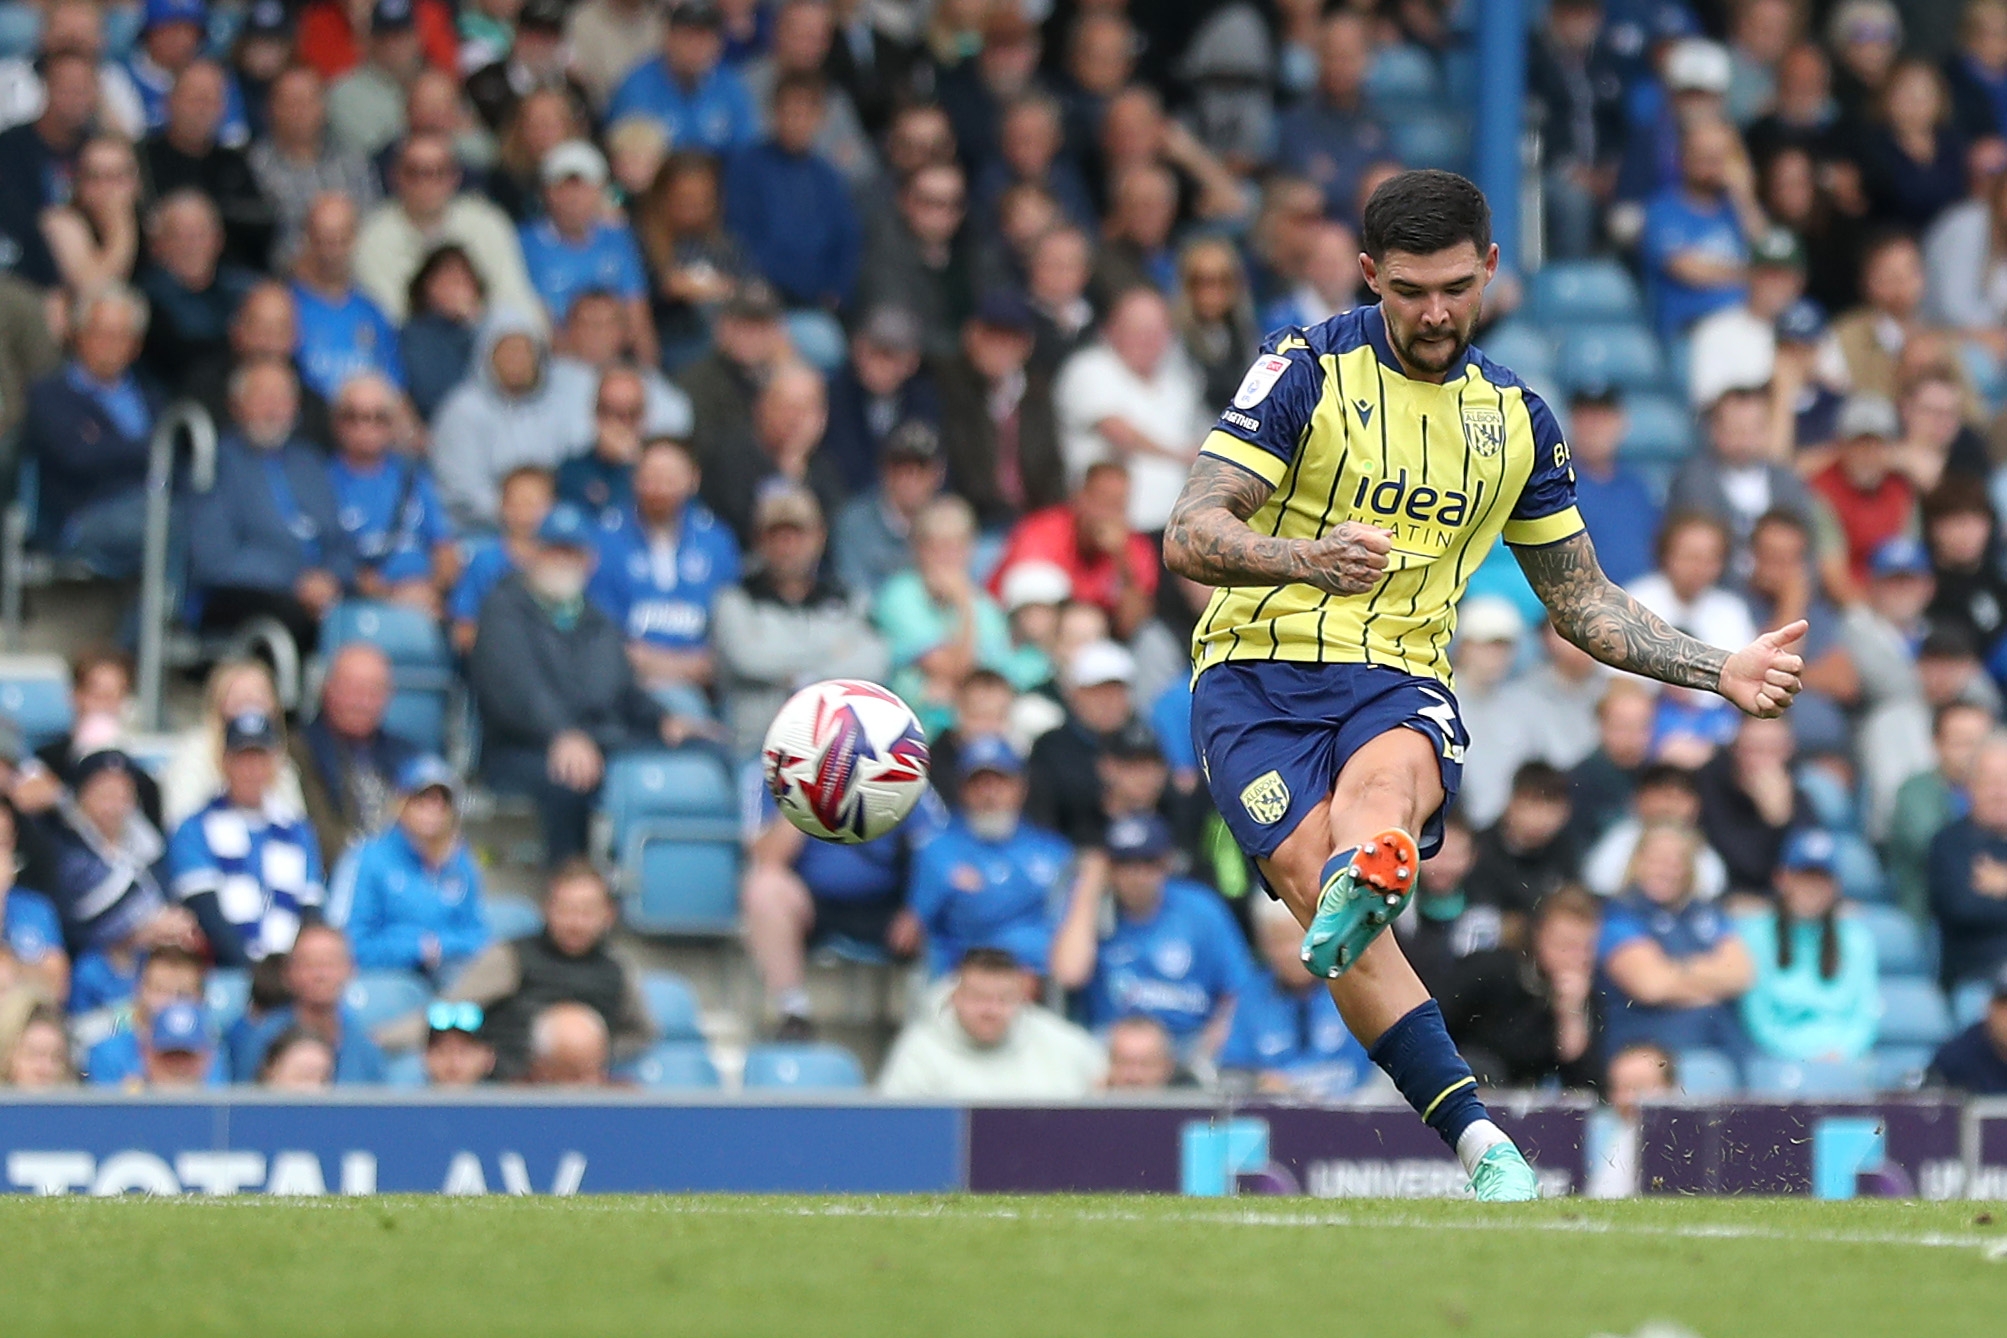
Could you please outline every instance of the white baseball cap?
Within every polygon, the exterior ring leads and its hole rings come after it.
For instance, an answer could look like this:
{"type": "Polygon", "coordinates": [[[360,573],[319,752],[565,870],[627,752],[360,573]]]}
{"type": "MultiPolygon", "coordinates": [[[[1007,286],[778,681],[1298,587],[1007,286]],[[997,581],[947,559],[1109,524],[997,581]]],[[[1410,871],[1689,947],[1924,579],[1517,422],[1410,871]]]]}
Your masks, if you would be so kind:
{"type": "Polygon", "coordinates": [[[595,186],[605,186],[610,172],[604,156],[591,143],[575,139],[562,142],[545,154],[540,165],[540,179],[547,186],[574,177],[583,178],[595,186]]]}
{"type": "Polygon", "coordinates": [[[1722,95],[1728,92],[1732,78],[1732,59],[1724,46],[1704,38],[1686,38],[1678,42],[1667,55],[1663,76],[1667,88],[1674,93],[1691,91],[1722,95]]]}
{"type": "Polygon", "coordinates": [[[1068,676],[1073,687],[1089,687],[1115,682],[1133,686],[1136,672],[1135,660],[1130,651],[1113,640],[1100,640],[1083,645],[1075,654],[1069,669],[1068,676]]]}
{"type": "Polygon", "coordinates": [[[1458,611],[1457,624],[1457,638],[1470,642],[1517,642],[1525,632],[1524,620],[1516,607],[1508,600],[1499,596],[1480,596],[1463,602],[1458,611]]]}
{"type": "Polygon", "coordinates": [[[1045,604],[1056,605],[1064,603],[1072,595],[1072,582],[1067,572],[1056,564],[1047,561],[1031,560],[1013,564],[1005,574],[1001,586],[1002,604],[1007,612],[1013,613],[1022,607],[1045,604]]]}

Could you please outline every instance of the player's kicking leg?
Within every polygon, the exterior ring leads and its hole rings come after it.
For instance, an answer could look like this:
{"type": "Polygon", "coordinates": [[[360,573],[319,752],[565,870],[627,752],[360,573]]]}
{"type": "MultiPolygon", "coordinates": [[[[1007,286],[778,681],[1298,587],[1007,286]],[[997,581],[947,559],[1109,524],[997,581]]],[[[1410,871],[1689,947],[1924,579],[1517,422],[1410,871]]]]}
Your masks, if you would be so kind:
{"type": "Polygon", "coordinates": [[[1436,741],[1416,729],[1397,727],[1373,738],[1345,761],[1330,797],[1313,808],[1261,866],[1270,884],[1306,927],[1305,966],[1326,978],[1345,1023],[1418,1113],[1457,1153],[1480,1201],[1514,1201],[1538,1198],[1537,1181],[1517,1147],[1490,1119],[1476,1092],[1476,1080],[1448,1035],[1441,1012],[1391,936],[1380,933],[1411,895],[1419,858],[1413,835],[1444,803],[1436,741]]]}

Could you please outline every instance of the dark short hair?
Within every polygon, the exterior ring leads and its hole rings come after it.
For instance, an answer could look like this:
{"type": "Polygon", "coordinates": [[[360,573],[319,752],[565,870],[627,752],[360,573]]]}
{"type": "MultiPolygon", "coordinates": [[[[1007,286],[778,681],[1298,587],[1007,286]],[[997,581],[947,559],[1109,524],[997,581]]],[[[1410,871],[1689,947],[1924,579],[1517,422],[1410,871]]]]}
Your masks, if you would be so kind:
{"type": "Polygon", "coordinates": [[[1431,256],[1468,240],[1483,257],[1492,242],[1491,209],[1484,195],[1474,183],[1459,174],[1433,169],[1405,171],[1383,182],[1368,199],[1363,214],[1363,247],[1376,262],[1392,251],[1431,256]]]}
{"type": "Polygon", "coordinates": [[[549,873],[542,897],[546,901],[561,887],[577,882],[590,881],[610,900],[613,894],[610,884],[604,872],[587,856],[579,855],[568,858],[549,873]]]}
{"type": "Polygon", "coordinates": [[[445,243],[434,248],[427,254],[407,285],[408,310],[414,314],[426,311],[425,293],[439,270],[453,264],[463,265],[472,276],[477,290],[485,300],[488,286],[467,250],[456,243],[445,243]]]}
{"type": "Polygon", "coordinates": [[[1005,691],[1014,693],[1015,689],[1008,679],[998,671],[979,667],[969,672],[958,685],[957,692],[964,692],[979,688],[999,688],[1005,691]]]}
{"type": "Polygon", "coordinates": [[[809,96],[820,102],[827,98],[827,81],[821,74],[813,71],[790,71],[776,80],[771,95],[771,105],[777,105],[784,96],[809,96]]]}
{"type": "Polygon", "coordinates": [[[1979,703],[1960,699],[1945,703],[1935,708],[1932,714],[1932,733],[1933,739],[1941,734],[1946,721],[1950,716],[1962,712],[1974,712],[1991,721],[1992,713],[1987,707],[1979,703]]]}
{"type": "Polygon", "coordinates": [[[1660,762],[1648,765],[1639,772],[1633,787],[1633,794],[1651,789],[1677,788],[1696,796],[1699,792],[1696,780],[1691,770],[1669,763],[1660,762]]]}
{"type": "Polygon", "coordinates": [[[1613,1066],[1618,1059],[1630,1054],[1645,1054],[1656,1060],[1664,1071],[1669,1085],[1677,1087],[1678,1081],[1677,1061],[1670,1051],[1655,1041],[1634,1041],[1620,1047],[1610,1058],[1609,1064],[1613,1066]]]}
{"type": "Polygon", "coordinates": [[[156,965],[182,966],[195,970],[199,976],[206,974],[206,966],[204,960],[188,949],[174,944],[166,944],[150,950],[139,968],[140,976],[156,965]]]}
{"type": "Polygon", "coordinates": [[[1602,907],[1600,901],[1579,884],[1565,884],[1541,898],[1534,908],[1535,923],[1543,923],[1554,918],[1571,918],[1591,923],[1600,923],[1602,907]]]}
{"type": "Polygon", "coordinates": [[[1551,802],[1562,802],[1572,798],[1568,777],[1552,764],[1541,760],[1532,760],[1521,765],[1512,776],[1510,791],[1512,796],[1551,802]]]}
{"type": "Polygon", "coordinates": [[[294,1025],[286,1028],[273,1038],[263,1051],[257,1074],[261,1082],[267,1078],[279,1059],[289,1050],[301,1044],[316,1044],[333,1055],[335,1049],[325,1037],[316,1032],[294,1025]]]}
{"type": "Polygon", "coordinates": [[[1725,555],[1733,552],[1733,536],[1727,524],[1711,513],[1694,509],[1676,510],[1664,519],[1655,540],[1653,553],[1655,565],[1663,565],[1675,539],[1689,529],[1706,529],[1717,537],[1725,555]]]}
{"type": "Polygon", "coordinates": [[[1014,955],[1003,949],[991,947],[976,947],[967,950],[960,959],[957,968],[959,972],[980,971],[1003,973],[1017,973],[1024,968],[1014,955]]]}
{"type": "Polygon", "coordinates": [[[1767,528],[1779,527],[1789,529],[1809,539],[1812,530],[1804,517],[1794,511],[1782,508],[1772,508],[1759,516],[1752,525],[1751,534],[1767,528]]]}
{"type": "Polygon", "coordinates": [[[638,454],[643,457],[652,451],[660,449],[672,450],[681,455],[694,464],[697,458],[689,442],[679,437],[669,434],[657,434],[648,437],[642,442],[638,454]]]}
{"type": "Polygon", "coordinates": [[[101,669],[110,668],[122,674],[130,690],[135,681],[135,666],[133,656],[121,648],[106,644],[94,644],[77,653],[71,662],[72,685],[81,685],[85,679],[101,669]]]}

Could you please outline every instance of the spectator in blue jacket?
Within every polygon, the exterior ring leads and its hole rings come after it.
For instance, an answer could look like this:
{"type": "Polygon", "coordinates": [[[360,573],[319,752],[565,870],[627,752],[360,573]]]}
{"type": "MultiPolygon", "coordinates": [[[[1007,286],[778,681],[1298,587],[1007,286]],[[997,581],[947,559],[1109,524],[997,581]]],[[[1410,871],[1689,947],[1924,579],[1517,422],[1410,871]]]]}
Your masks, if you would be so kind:
{"type": "Polygon", "coordinates": [[[1754,195],[1753,174],[1733,128],[1720,120],[1700,120],[1685,127],[1680,149],[1681,181],[1658,192],[1646,206],[1642,248],[1651,313],[1661,338],[1672,339],[1706,315],[1744,301],[1750,239],[1761,231],[1762,215],[1754,195]]]}
{"type": "Polygon", "coordinates": [[[664,29],[662,56],[636,67],[615,89],[604,116],[609,124],[637,115],[660,121],[677,147],[720,153],[749,142],[757,132],[758,114],[750,95],[736,71],[721,63],[724,49],[719,10],[711,0],[682,0],[669,11],[664,29]]]}
{"type": "Polygon", "coordinates": [[[142,1066],[138,1087],[146,1091],[185,1090],[221,1084],[216,1057],[216,1046],[207,1015],[201,1003],[177,1000],[167,1005],[153,1018],[141,1056],[142,1066]]]}
{"type": "Polygon", "coordinates": [[[1788,1060],[1857,1059],[1869,1054],[1876,1037],[1881,1006],[1875,941],[1866,924],[1841,904],[1836,876],[1837,844],[1831,832],[1804,828],[1788,838],[1775,879],[1777,905],[1742,920],[1737,927],[1755,966],[1756,980],[1739,1004],[1744,1025],[1758,1052],[1788,1060]]]}
{"type": "Polygon", "coordinates": [[[452,644],[462,656],[470,652],[475,644],[479,616],[485,600],[507,576],[525,569],[538,549],[537,533],[554,504],[553,476],[549,470],[533,465],[520,465],[504,476],[499,486],[499,534],[472,540],[463,571],[448,600],[452,644]]]}
{"type": "Polygon", "coordinates": [[[337,455],[326,465],[339,523],[356,557],[356,589],[367,597],[413,607],[436,619],[444,610],[444,597],[460,576],[458,538],[427,468],[414,457],[390,449],[403,417],[397,391],[381,374],[363,371],[344,382],[334,400],[334,430],[337,455]]]}
{"type": "Polygon", "coordinates": [[[348,931],[357,965],[365,969],[417,970],[437,980],[449,975],[488,944],[490,936],[482,909],[482,875],[460,832],[458,780],[438,757],[421,756],[407,765],[398,779],[401,807],[396,825],[351,851],[337,870],[330,896],[328,921],[348,931]]]}
{"type": "Polygon", "coordinates": [[[789,73],[775,86],[772,134],[766,140],[738,151],[726,163],[723,206],[726,225],[789,307],[835,311],[847,305],[856,282],[861,251],[861,226],[847,185],[836,168],[817,154],[814,146],[825,115],[827,91],[820,74],[789,73]]]}
{"type": "Polygon", "coordinates": [[[89,1041],[84,1067],[85,1079],[94,1086],[123,1086],[136,1084],[144,1068],[144,1055],[154,1019],[173,1002],[202,1003],[207,975],[202,960],[187,948],[170,945],[153,949],[138,964],[122,998],[96,1003],[92,1010],[98,1014],[94,1023],[80,1010],[72,1008],[72,1028],[82,1041],[89,1041]]]}
{"type": "Polygon", "coordinates": [[[219,965],[244,966],[290,949],[302,923],[319,918],[325,898],[323,867],[317,838],[304,813],[276,796],[275,787],[283,746],[275,720],[261,712],[245,712],[224,725],[223,791],[176,829],[167,851],[174,895],[195,914],[219,965]]]}
{"type": "Polygon", "coordinates": [[[2007,1096],[2007,969],[1995,976],[1986,1012],[1982,1018],[1946,1042],[1935,1054],[1927,1072],[1930,1084],[1952,1088],[1976,1096],[2007,1096]]]}
{"type": "Polygon", "coordinates": [[[66,1001],[70,990],[71,966],[64,942],[61,920],[53,902],[41,893],[16,884],[21,817],[10,802],[0,800],[0,953],[8,956],[30,982],[60,1006],[66,1001]]]}
{"type": "Polygon", "coordinates": [[[1948,989],[1970,980],[1990,978],[2007,964],[2007,746],[1997,736],[1982,744],[1974,759],[1968,781],[1969,812],[1947,826],[1930,842],[1928,885],[1931,912],[1941,931],[1943,981],[1948,989]]]}
{"type": "Polygon", "coordinates": [[[285,960],[284,979],[289,1002],[258,1017],[241,1017],[224,1035],[224,1052],[232,1082],[245,1083],[257,1081],[268,1051],[280,1035],[298,1029],[318,1037],[331,1048],[334,1058],[333,1081],[339,1084],[370,1084],[383,1082],[384,1055],[343,1000],[355,970],[347,939],[341,930],[321,922],[303,927],[285,960]]]}
{"type": "Polygon", "coordinates": [[[567,322],[574,302],[586,292],[609,292],[620,300],[637,362],[653,367],[657,355],[655,333],[649,314],[649,287],[638,247],[629,225],[608,216],[605,194],[609,167],[597,148],[583,140],[567,140],[543,156],[540,168],[545,216],[520,228],[520,241],[530,280],[554,325],[567,322]]]}
{"type": "Polygon", "coordinates": [[[696,497],[701,475],[685,443],[664,436],[645,443],[634,469],[632,506],[606,514],[600,531],[598,559],[587,595],[626,633],[629,659],[642,686],[687,717],[708,715],[703,695],[712,680],[711,611],[717,592],[738,582],[741,569],[738,545],[730,530],[696,497]]]}
{"type": "Polygon", "coordinates": [[[1011,743],[998,735],[971,739],[961,751],[961,804],[944,831],[923,849],[915,862],[909,905],[927,934],[930,969],[935,976],[946,974],[973,948],[1001,949],[1036,974],[1046,974],[1056,926],[1056,909],[1073,865],[1073,850],[1066,841],[1023,820],[1026,785],[1023,759],[1011,743]]]}
{"type": "Polygon", "coordinates": [[[1637,471],[1619,460],[1619,449],[1627,433],[1627,419],[1616,387],[1598,379],[1579,382],[1571,392],[1569,443],[1574,462],[1578,507],[1605,570],[1619,585],[1638,579],[1654,569],[1652,545],[1659,528],[1660,509],[1647,482],[1637,471]]]}
{"type": "Polygon", "coordinates": [[[1260,896],[1253,906],[1255,944],[1261,956],[1261,968],[1250,972],[1236,1000],[1230,1032],[1217,1060],[1220,1068],[1267,1092],[1296,1091],[1332,1097],[1352,1091],[1373,1074],[1366,1052],[1344,1024],[1328,988],[1304,970],[1300,959],[1302,928],[1281,901],[1260,896]]]}
{"type": "Polygon", "coordinates": [[[1663,823],[1646,826],[1633,853],[1624,893],[1611,901],[1604,918],[1597,954],[1607,1049],[1611,1053],[1637,1041],[1651,1041],[1671,1052],[1706,1046],[1739,1055],[1747,1046],[1731,1004],[1750,987],[1755,973],[1748,950],[1718,906],[1695,897],[1696,865],[1702,838],[1689,826],[1663,823]]]}
{"type": "Polygon", "coordinates": [[[1124,817],[1110,824],[1106,835],[1106,876],[1083,879],[1056,937],[1052,953],[1052,978],[1065,989],[1085,989],[1088,1024],[1102,1030],[1123,1017],[1140,1014],[1158,1020],[1170,1032],[1187,1062],[1210,1063],[1226,1039],[1234,1002],[1252,969],[1242,935],[1216,893],[1190,880],[1170,877],[1176,847],[1168,824],[1154,814],[1124,817]],[[1112,892],[1112,917],[1105,908],[1102,891],[1112,892]]]}
{"type": "Polygon", "coordinates": [[[143,388],[133,370],[149,318],[146,300],[133,290],[114,283],[77,299],[72,311],[73,353],[69,363],[31,386],[22,431],[22,454],[40,466],[36,538],[39,546],[82,561],[103,577],[128,578],[139,574],[145,535],[145,480],[157,400],[143,388]]]}
{"type": "Polygon", "coordinates": [[[230,631],[253,617],[273,617],[283,624],[304,653],[317,643],[320,621],[353,582],[356,564],[321,454],[295,437],[299,394],[294,372],[288,364],[272,358],[248,364],[234,375],[231,398],[237,430],[221,444],[214,487],[194,500],[189,517],[189,578],[202,627],[230,631]]]}

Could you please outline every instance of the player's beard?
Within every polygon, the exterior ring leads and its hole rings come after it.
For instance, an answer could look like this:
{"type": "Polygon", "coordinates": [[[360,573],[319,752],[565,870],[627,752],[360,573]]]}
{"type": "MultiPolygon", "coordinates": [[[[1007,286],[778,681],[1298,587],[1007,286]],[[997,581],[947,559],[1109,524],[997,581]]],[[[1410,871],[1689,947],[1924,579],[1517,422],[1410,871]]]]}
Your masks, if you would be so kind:
{"type": "Polygon", "coordinates": [[[1422,344],[1424,332],[1418,330],[1407,335],[1397,346],[1401,360],[1412,371],[1435,375],[1443,374],[1456,365],[1468,349],[1475,327],[1474,316],[1469,328],[1459,328],[1453,322],[1439,331],[1452,341],[1445,352],[1442,344],[1422,344]]]}

